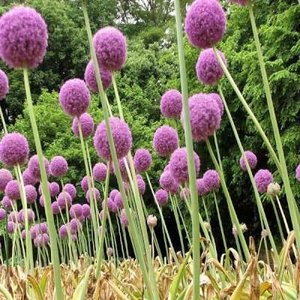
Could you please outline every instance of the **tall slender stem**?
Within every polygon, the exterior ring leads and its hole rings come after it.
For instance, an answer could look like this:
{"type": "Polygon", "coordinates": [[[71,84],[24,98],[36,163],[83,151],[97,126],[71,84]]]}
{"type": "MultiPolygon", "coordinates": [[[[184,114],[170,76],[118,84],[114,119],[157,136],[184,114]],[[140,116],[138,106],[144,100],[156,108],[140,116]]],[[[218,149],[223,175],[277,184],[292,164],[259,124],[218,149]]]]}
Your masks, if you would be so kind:
{"type": "Polygon", "coordinates": [[[198,195],[196,185],[196,174],[193,155],[193,146],[191,130],[190,117],[188,102],[188,87],[186,73],[186,68],[184,50],[183,39],[182,24],[180,6],[180,0],[175,0],[175,11],[176,23],[177,37],[179,60],[180,72],[181,84],[181,88],[183,99],[183,107],[184,125],[185,141],[187,150],[188,160],[188,166],[190,189],[191,196],[192,216],[192,229],[193,251],[193,300],[197,300],[200,299],[200,287],[199,283],[200,277],[200,246],[199,239],[200,235],[199,222],[199,213],[198,195]]]}
{"type": "Polygon", "coordinates": [[[3,128],[3,129],[5,133],[6,135],[8,131],[7,132],[7,127],[5,121],[2,109],[0,106],[0,115],[3,128]]]}
{"type": "Polygon", "coordinates": [[[41,144],[33,108],[29,80],[28,71],[27,69],[23,69],[25,89],[29,114],[32,129],[34,137],[35,145],[38,157],[39,164],[41,173],[42,184],[42,188],[43,194],[45,198],[45,208],[47,223],[49,228],[49,232],[51,248],[51,260],[53,264],[54,271],[55,291],[56,299],[58,300],[64,298],[63,294],[62,285],[59,257],[58,251],[57,240],[57,234],[55,226],[54,219],[51,208],[51,200],[46,172],[41,144]]]}

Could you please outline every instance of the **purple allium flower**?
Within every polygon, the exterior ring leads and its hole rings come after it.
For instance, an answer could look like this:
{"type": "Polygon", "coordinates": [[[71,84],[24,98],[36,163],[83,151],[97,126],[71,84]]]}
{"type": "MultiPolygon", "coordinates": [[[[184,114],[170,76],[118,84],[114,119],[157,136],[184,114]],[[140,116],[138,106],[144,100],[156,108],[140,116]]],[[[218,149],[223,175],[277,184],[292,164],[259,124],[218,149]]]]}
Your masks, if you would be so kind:
{"type": "Polygon", "coordinates": [[[97,163],[93,168],[93,174],[94,180],[98,182],[102,182],[105,181],[107,172],[107,166],[103,163],[97,163]]]}
{"type": "Polygon", "coordinates": [[[164,190],[162,189],[160,189],[156,191],[155,196],[157,203],[161,206],[165,206],[163,205],[167,204],[168,200],[168,193],[164,190]]]}
{"type": "Polygon", "coordinates": [[[71,234],[76,234],[78,231],[80,229],[81,225],[80,221],[77,219],[71,219],[69,223],[69,226],[71,234]]]}
{"type": "Polygon", "coordinates": [[[175,180],[170,171],[171,170],[166,170],[161,174],[159,182],[160,186],[166,191],[172,193],[172,194],[177,192],[179,185],[177,181],[175,180]]]}
{"type": "Polygon", "coordinates": [[[245,154],[241,156],[240,161],[240,166],[243,171],[245,171],[247,170],[245,158],[246,158],[249,165],[250,169],[255,169],[255,168],[257,164],[257,158],[255,154],[251,151],[248,150],[243,153],[245,154]]]}
{"type": "Polygon", "coordinates": [[[60,188],[58,183],[56,182],[51,182],[49,185],[49,189],[51,197],[54,197],[58,195],[60,191],[60,188]]]}
{"type": "Polygon", "coordinates": [[[123,203],[123,199],[121,193],[119,192],[115,195],[114,199],[113,199],[118,209],[123,209],[124,205],[123,203]]]}
{"type": "MultiPolygon", "coordinates": [[[[198,60],[196,64],[196,71],[198,79],[204,83],[205,84],[209,85],[213,85],[219,81],[222,77],[224,73],[216,57],[213,49],[209,47],[209,49],[202,50],[202,51],[199,56],[198,60]]],[[[224,55],[221,51],[218,50],[218,53],[221,57],[224,63],[226,64],[226,61],[224,55]]]]}
{"type": "MultiPolygon", "coordinates": [[[[127,162],[128,168],[129,166],[128,160],[127,158],[123,158],[123,159],[118,160],[118,163],[122,178],[124,182],[128,182],[128,180],[129,180],[127,171],[125,161],[127,162]]],[[[113,163],[112,165],[112,171],[114,175],[115,173],[115,169],[113,163]]]]}
{"type": "Polygon", "coordinates": [[[54,157],[53,157],[50,163],[50,171],[52,176],[57,177],[61,177],[65,175],[67,173],[68,169],[68,164],[65,158],[61,156],[56,156],[54,157]]]}
{"type": "Polygon", "coordinates": [[[81,218],[83,215],[83,210],[82,205],[78,204],[73,204],[70,209],[70,214],[71,218],[81,218]]]}
{"type": "Polygon", "coordinates": [[[10,234],[14,233],[14,232],[16,228],[16,224],[14,222],[10,221],[8,221],[7,224],[6,228],[8,233],[10,234]]]}
{"type": "Polygon", "coordinates": [[[9,91],[9,83],[8,78],[5,72],[0,69],[0,101],[5,98],[9,91]]]}
{"type": "Polygon", "coordinates": [[[219,108],[220,112],[220,113],[221,119],[224,113],[224,105],[223,101],[220,96],[219,94],[215,93],[211,93],[207,95],[212,98],[217,104],[219,108]]]}
{"type": "Polygon", "coordinates": [[[212,191],[219,189],[220,185],[220,177],[217,171],[213,170],[208,170],[203,174],[203,178],[206,189],[211,192],[212,191]]]}
{"type": "Polygon", "coordinates": [[[65,185],[63,189],[63,191],[67,192],[71,197],[74,200],[76,198],[77,192],[76,187],[72,184],[69,183],[65,185]]]}
{"type": "MultiPolygon", "coordinates": [[[[38,155],[35,155],[31,157],[28,163],[28,168],[31,174],[36,180],[40,181],[41,179],[41,175],[40,168],[39,164],[38,155]]],[[[49,176],[50,172],[50,167],[49,162],[44,156],[44,163],[47,177],[49,176]]]]}
{"type": "Polygon", "coordinates": [[[180,199],[183,200],[188,199],[190,196],[190,192],[189,188],[183,188],[180,193],[180,199]]]}
{"type": "Polygon", "coordinates": [[[226,17],[222,7],[218,0],[196,0],[190,7],[187,13],[185,23],[185,30],[188,37],[190,43],[194,46],[200,48],[209,48],[213,46],[217,43],[223,38],[226,28],[226,17]]]}
{"type": "MultiPolygon", "coordinates": [[[[30,223],[34,222],[35,218],[35,214],[34,214],[33,210],[28,208],[27,210],[27,214],[28,222],[30,223]]],[[[22,224],[26,223],[25,222],[25,211],[22,209],[21,209],[18,214],[18,222],[22,224]]]]}
{"type": "MultiPolygon", "coordinates": [[[[219,107],[215,101],[212,101],[212,98],[205,94],[197,94],[189,98],[189,106],[191,123],[192,135],[194,141],[198,142],[204,140],[206,140],[209,136],[213,135],[216,130],[220,127],[221,118],[220,111],[219,107]]],[[[183,120],[183,114],[182,116],[182,122],[183,120]]]]}
{"type": "Polygon", "coordinates": [[[21,232],[21,236],[23,240],[26,240],[26,231],[24,228],[21,232]]]}
{"type": "Polygon", "coordinates": [[[91,215],[90,206],[88,204],[83,204],[82,207],[82,213],[85,218],[91,217],[89,216],[91,215]]]}
{"type": "Polygon", "coordinates": [[[142,195],[144,195],[146,189],[146,185],[144,180],[142,179],[144,178],[139,177],[138,179],[137,177],[137,182],[139,193],[142,195]]]}
{"type": "Polygon", "coordinates": [[[29,150],[29,146],[27,140],[24,136],[19,133],[11,133],[4,135],[4,136],[0,142],[0,160],[6,165],[11,167],[20,164],[18,165],[23,165],[27,159],[28,158],[29,150]]]}
{"type": "Polygon", "coordinates": [[[6,210],[2,208],[0,208],[0,221],[4,220],[6,217],[6,210]]]}
{"type": "Polygon", "coordinates": [[[12,200],[16,200],[20,199],[20,186],[17,180],[11,180],[6,186],[5,191],[5,195],[11,199],[12,200]]]}
{"type": "Polygon", "coordinates": [[[39,13],[35,10],[31,8],[23,6],[18,6],[11,9],[0,18],[0,57],[5,61],[7,65],[13,68],[35,68],[42,62],[46,52],[48,36],[46,23],[39,13]]]}
{"type": "Polygon", "coordinates": [[[300,181],[300,163],[296,168],[295,172],[295,176],[298,181],[300,181]]]}
{"type": "Polygon", "coordinates": [[[27,169],[26,168],[22,174],[24,185],[35,185],[37,181],[33,176],[28,168],[27,169]]]}
{"type": "Polygon", "coordinates": [[[122,209],[120,215],[120,220],[122,225],[126,227],[129,225],[128,217],[127,217],[125,209],[122,209]]]}
{"type": "Polygon", "coordinates": [[[271,172],[269,170],[265,169],[261,169],[255,174],[254,178],[256,185],[257,189],[260,193],[264,193],[267,192],[268,185],[272,182],[273,182],[273,176],[271,172]]]}
{"type": "Polygon", "coordinates": [[[230,2],[235,3],[241,6],[247,6],[249,2],[249,0],[230,0],[230,2]]]}
{"type": "Polygon", "coordinates": [[[51,203],[51,208],[53,215],[58,215],[60,212],[60,208],[57,201],[55,201],[51,203]]]}
{"type": "Polygon", "coordinates": [[[163,94],[160,104],[160,108],[162,115],[163,115],[168,118],[180,118],[181,113],[182,109],[182,96],[180,92],[174,89],[172,89],[163,94]]]}
{"type": "Polygon", "coordinates": [[[67,237],[68,235],[68,230],[66,225],[64,223],[59,229],[59,237],[63,239],[67,237]]]}
{"type": "MultiPolygon", "coordinates": [[[[96,77],[92,60],[90,60],[85,70],[84,79],[87,85],[91,91],[95,93],[99,93],[96,77]]],[[[110,87],[112,80],[112,73],[102,66],[98,66],[100,67],[100,76],[102,83],[104,91],[105,90],[109,87],[110,87]]]]}
{"type": "MultiPolygon", "coordinates": [[[[79,118],[79,122],[80,121],[83,138],[86,138],[92,135],[94,131],[94,123],[93,119],[91,115],[87,113],[83,113],[79,118]]],[[[75,136],[79,137],[80,136],[78,120],[78,117],[75,117],[73,120],[72,126],[72,130],[75,136]]]]}
{"type": "Polygon", "coordinates": [[[99,65],[104,66],[108,70],[112,71],[116,71],[120,70],[123,66],[126,60],[127,54],[127,46],[126,39],[122,33],[117,29],[113,27],[108,26],[101,29],[96,33],[93,39],[93,42],[97,57],[99,65]]]}
{"type": "MultiPolygon", "coordinates": [[[[120,159],[126,156],[130,150],[132,145],[132,135],[129,126],[125,122],[120,119],[116,117],[110,117],[109,121],[110,123],[113,138],[115,147],[116,148],[117,158],[120,159]]],[[[98,126],[94,138],[94,145],[97,152],[99,156],[106,160],[111,160],[111,155],[107,136],[105,123],[103,120],[98,126]]]]}
{"type": "Polygon", "coordinates": [[[39,198],[39,203],[41,207],[44,207],[44,197],[41,195],[39,198]]]}
{"type": "Polygon", "coordinates": [[[12,175],[10,171],[6,169],[0,169],[0,191],[4,191],[7,184],[9,182],[14,179],[13,178],[12,175]]]}
{"type": "Polygon", "coordinates": [[[110,212],[116,213],[118,211],[118,207],[116,203],[110,198],[108,198],[108,208],[110,212]]]}
{"type": "Polygon", "coordinates": [[[73,117],[78,117],[87,111],[90,103],[90,94],[88,89],[84,81],[80,79],[73,79],[66,81],[60,90],[59,97],[59,101],[65,113],[73,117]]]}
{"type": "Polygon", "coordinates": [[[72,198],[68,192],[64,191],[62,192],[58,195],[57,200],[58,206],[61,208],[59,209],[64,209],[71,206],[72,204],[72,198]]]}
{"type": "MultiPolygon", "coordinates": [[[[175,180],[181,183],[187,182],[189,177],[188,170],[188,163],[187,152],[186,148],[180,148],[176,150],[175,150],[170,159],[170,171],[175,180]]],[[[193,152],[196,175],[195,173],[196,177],[200,170],[200,159],[198,155],[194,152],[194,154],[193,152]]]]}
{"type": "Polygon", "coordinates": [[[87,192],[89,188],[89,181],[88,183],[89,179],[89,176],[87,175],[83,177],[81,181],[81,187],[85,193],[86,192],[87,192]]]}
{"type": "Polygon", "coordinates": [[[94,198],[96,201],[100,200],[100,193],[98,189],[96,188],[92,188],[86,192],[86,199],[89,204],[91,199],[93,200],[94,198]]]}
{"type": "Polygon", "coordinates": [[[141,149],[143,148],[136,150],[134,157],[134,165],[137,172],[138,173],[142,173],[148,170],[152,162],[152,158],[150,152],[146,149],[141,149]]]}
{"type": "Polygon", "coordinates": [[[47,233],[48,234],[49,233],[48,228],[48,226],[46,222],[41,223],[39,225],[39,229],[41,233],[47,233]]]}
{"type": "Polygon", "coordinates": [[[38,195],[36,189],[33,185],[26,185],[25,188],[26,199],[28,204],[33,204],[36,200],[38,195]]]}
{"type": "Polygon", "coordinates": [[[8,216],[8,221],[13,221],[11,222],[17,223],[18,221],[18,212],[16,211],[12,211],[8,216]]]}
{"type": "Polygon", "coordinates": [[[7,211],[11,210],[13,205],[13,200],[12,200],[8,197],[6,196],[5,195],[1,201],[1,204],[3,208],[7,211]]]}
{"type": "Polygon", "coordinates": [[[156,130],[153,140],[153,146],[155,150],[159,155],[164,157],[167,156],[171,155],[174,151],[174,150],[178,148],[179,141],[177,131],[173,128],[169,126],[165,125],[156,130]]]}
{"type": "Polygon", "coordinates": [[[110,197],[113,201],[115,198],[115,196],[120,192],[116,189],[115,189],[111,190],[111,191],[109,195],[109,199],[110,197]]]}
{"type": "Polygon", "coordinates": [[[150,226],[148,227],[152,229],[157,226],[157,217],[151,214],[151,216],[150,214],[147,218],[147,225],[150,226]]]}

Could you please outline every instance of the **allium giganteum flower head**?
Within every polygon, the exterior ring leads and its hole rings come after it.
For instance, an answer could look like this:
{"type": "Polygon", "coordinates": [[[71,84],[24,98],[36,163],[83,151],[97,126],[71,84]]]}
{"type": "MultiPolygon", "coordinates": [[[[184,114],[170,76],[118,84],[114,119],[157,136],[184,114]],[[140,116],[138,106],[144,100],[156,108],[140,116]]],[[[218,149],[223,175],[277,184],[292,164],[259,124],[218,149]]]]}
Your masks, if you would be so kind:
{"type": "Polygon", "coordinates": [[[205,188],[210,192],[219,189],[220,185],[220,177],[217,171],[213,170],[208,170],[203,174],[203,178],[205,186],[205,188]]]}
{"type": "Polygon", "coordinates": [[[23,165],[26,161],[28,157],[29,153],[29,146],[26,138],[22,135],[18,133],[9,133],[4,136],[0,142],[0,160],[6,165],[12,167],[12,166],[23,165]]]}
{"type": "Polygon", "coordinates": [[[149,151],[146,149],[141,148],[136,151],[134,157],[134,165],[137,172],[138,173],[146,172],[149,168],[151,165],[152,161],[152,157],[149,151]]]}
{"type": "Polygon", "coordinates": [[[162,115],[163,115],[168,118],[180,118],[181,113],[182,109],[182,96],[180,92],[174,89],[171,89],[163,94],[162,98],[161,96],[160,108],[162,115]]]}
{"type": "MultiPolygon", "coordinates": [[[[210,136],[214,134],[214,133],[220,126],[221,118],[221,114],[219,106],[215,98],[209,95],[200,93],[193,96],[189,98],[189,105],[190,115],[192,134],[193,140],[197,142],[205,140],[210,136]]],[[[182,116],[182,121],[184,121],[183,118],[183,113],[182,116]]]]}
{"type": "Polygon", "coordinates": [[[156,131],[154,135],[153,141],[153,145],[154,149],[158,154],[159,155],[163,157],[171,155],[178,147],[179,141],[178,135],[176,130],[168,125],[164,125],[159,128],[156,131]]]}
{"type": "Polygon", "coordinates": [[[97,163],[93,168],[93,177],[95,181],[100,182],[104,182],[106,178],[107,172],[107,166],[103,163],[97,163]]]}
{"type": "MultiPolygon", "coordinates": [[[[130,150],[132,146],[132,136],[131,131],[127,123],[120,119],[116,117],[110,117],[109,120],[111,128],[114,143],[116,150],[117,158],[120,159],[126,156],[130,150]]],[[[94,146],[97,152],[100,157],[106,160],[111,160],[111,154],[109,146],[105,121],[102,121],[98,126],[94,138],[94,146]]]]}
{"type": "Polygon", "coordinates": [[[0,69],[0,101],[4,98],[5,98],[9,91],[9,81],[7,76],[5,72],[0,69]]]}
{"type": "Polygon", "coordinates": [[[268,185],[273,182],[273,176],[271,172],[269,170],[265,169],[261,169],[255,174],[254,178],[257,189],[260,193],[266,193],[268,188],[268,185]]]}
{"type": "Polygon", "coordinates": [[[5,191],[5,195],[12,200],[16,200],[20,199],[20,185],[17,180],[11,180],[6,186],[5,191]]]}
{"type": "Polygon", "coordinates": [[[224,113],[224,105],[223,101],[220,96],[219,94],[215,93],[211,93],[207,95],[212,98],[217,104],[219,108],[220,112],[220,113],[221,119],[224,113]]]}
{"type": "MultiPolygon", "coordinates": [[[[42,180],[41,179],[40,167],[39,164],[38,155],[35,155],[31,157],[28,163],[28,168],[33,177],[38,181],[42,180]]],[[[47,178],[50,174],[50,166],[49,162],[46,158],[42,158],[44,159],[44,162],[47,178]]]]}
{"type": "Polygon", "coordinates": [[[295,172],[295,176],[298,182],[299,181],[300,183],[300,163],[296,168],[295,172]]]}
{"type": "Polygon", "coordinates": [[[126,39],[122,32],[117,29],[113,27],[108,26],[101,29],[96,33],[93,39],[93,42],[96,53],[97,59],[101,70],[101,65],[108,70],[112,71],[116,71],[120,70],[123,66],[126,60],[127,54],[127,46],[126,39]]]}
{"type": "Polygon", "coordinates": [[[90,102],[90,94],[88,89],[84,81],[80,79],[74,78],[76,79],[71,79],[65,82],[61,88],[59,94],[59,101],[65,113],[73,117],[79,117],[88,110],[90,102]]]}
{"type": "Polygon", "coordinates": [[[156,191],[155,196],[157,203],[161,206],[165,205],[166,203],[167,205],[168,199],[168,194],[165,190],[161,189],[160,189],[156,191]]]}
{"type": "MultiPolygon", "coordinates": [[[[209,48],[202,51],[201,52],[198,58],[196,65],[196,71],[198,79],[207,85],[213,85],[217,83],[222,77],[224,73],[218,61],[213,49],[209,48]]],[[[224,55],[221,51],[218,50],[218,53],[221,57],[224,63],[226,64],[226,61],[224,55]]]]}
{"type": "Polygon", "coordinates": [[[51,175],[58,178],[63,176],[67,173],[68,169],[68,164],[65,158],[61,156],[57,156],[53,157],[50,163],[50,169],[51,175]]]}
{"type": "Polygon", "coordinates": [[[206,186],[206,184],[203,178],[200,178],[196,180],[196,184],[197,190],[199,196],[203,196],[207,194],[209,191],[206,186]]]}
{"type": "Polygon", "coordinates": [[[92,135],[94,131],[94,121],[91,115],[87,113],[83,113],[79,118],[75,117],[73,120],[72,126],[72,130],[75,136],[79,137],[80,136],[79,129],[79,122],[77,121],[80,121],[83,138],[86,138],[92,135]]]}
{"type": "Polygon", "coordinates": [[[190,43],[194,46],[200,48],[208,48],[212,47],[222,39],[224,35],[226,28],[226,17],[222,7],[218,0],[195,0],[192,4],[187,13],[185,21],[185,30],[188,37],[190,43]]]}
{"type": "Polygon", "coordinates": [[[255,168],[257,164],[257,158],[255,154],[251,151],[248,150],[244,152],[244,155],[242,155],[239,162],[240,162],[240,166],[243,171],[245,171],[247,170],[246,163],[246,159],[249,165],[250,169],[255,169],[255,168]]]}
{"type": "Polygon", "coordinates": [[[0,169],[0,193],[2,190],[2,192],[4,191],[7,184],[9,182],[13,179],[12,175],[10,171],[6,169],[0,169]]]}
{"type": "Polygon", "coordinates": [[[38,12],[31,8],[23,6],[18,6],[13,8],[2,16],[0,19],[0,56],[5,63],[10,67],[17,69],[18,68],[36,68],[42,61],[46,53],[47,44],[48,37],[47,26],[44,20],[38,12]]]}
{"type": "MultiPolygon", "coordinates": [[[[179,148],[172,153],[170,160],[170,171],[175,180],[180,183],[184,183],[184,182],[188,181],[189,177],[188,170],[188,162],[187,151],[185,147],[181,148],[179,148]]],[[[198,155],[194,152],[193,154],[195,167],[196,177],[199,172],[200,170],[200,159],[198,155]]]]}
{"type": "MultiPolygon", "coordinates": [[[[92,92],[96,93],[100,92],[99,91],[95,74],[95,72],[92,60],[90,60],[85,70],[84,79],[88,87],[92,92]]],[[[100,66],[100,76],[102,83],[104,91],[105,90],[111,85],[112,79],[112,73],[102,66],[100,66]]]]}

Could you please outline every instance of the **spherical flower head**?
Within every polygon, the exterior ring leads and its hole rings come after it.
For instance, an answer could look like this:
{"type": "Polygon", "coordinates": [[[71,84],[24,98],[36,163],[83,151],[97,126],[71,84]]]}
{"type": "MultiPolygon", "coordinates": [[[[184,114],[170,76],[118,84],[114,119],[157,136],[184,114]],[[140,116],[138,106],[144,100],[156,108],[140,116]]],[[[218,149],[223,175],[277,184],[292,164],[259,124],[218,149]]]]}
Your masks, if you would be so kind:
{"type": "Polygon", "coordinates": [[[61,208],[59,209],[64,209],[70,207],[72,204],[72,198],[68,192],[64,191],[62,192],[58,195],[57,200],[58,206],[61,208]]]}
{"type": "Polygon", "coordinates": [[[13,132],[15,133],[11,133],[4,135],[4,136],[0,142],[0,161],[1,161],[6,165],[11,167],[19,165],[23,165],[27,159],[29,154],[29,146],[27,140],[24,136],[19,133],[13,132]]]}
{"type": "MultiPolygon", "coordinates": [[[[124,158],[119,160],[118,161],[119,169],[123,180],[124,182],[128,182],[129,180],[127,171],[125,161],[127,162],[127,166],[129,167],[129,163],[127,159],[128,158],[124,158]]],[[[115,168],[113,163],[112,166],[112,173],[115,174],[115,168]]]]}
{"type": "Polygon", "coordinates": [[[174,128],[170,127],[171,126],[164,125],[156,130],[153,140],[153,146],[155,150],[160,156],[165,157],[170,155],[178,148],[179,140],[177,132],[174,128]]]}
{"type": "Polygon", "coordinates": [[[180,92],[174,89],[171,89],[163,94],[160,104],[160,108],[162,115],[168,118],[180,118],[181,113],[182,109],[182,96],[180,92]]]}
{"type": "Polygon", "coordinates": [[[98,189],[96,188],[93,188],[89,189],[86,193],[86,199],[89,204],[91,200],[94,200],[99,201],[100,199],[100,193],[98,189]]]}
{"type": "Polygon", "coordinates": [[[87,175],[83,177],[81,181],[81,187],[85,193],[86,192],[87,192],[89,188],[89,176],[87,175]]]}
{"type": "MultiPolygon", "coordinates": [[[[186,148],[179,148],[171,155],[170,162],[170,170],[171,174],[177,182],[182,183],[186,182],[189,178],[188,169],[188,163],[187,152],[186,148]]],[[[196,174],[195,172],[196,177],[200,170],[200,159],[198,155],[194,152],[193,155],[196,174]]]]}
{"type": "Polygon", "coordinates": [[[215,93],[211,93],[207,95],[211,98],[211,99],[215,101],[219,108],[220,112],[220,113],[221,119],[224,113],[224,105],[223,101],[220,96],[219,94],[215,93]]]}
{"type": "Polygon", "coordinates": [[[88,204],[83,204],[82,207],[82,213],[85,218],[89,218],[91,214],[90,207],[88,204]]]}
{"type": "Polygon", "coordinates": [[[81,218],[83,216],[83,212],[82,205],[80,204],[73,204],[70,209],[70,214],[71,218],[81,218]]]}
{"type": "Polygon", "coordinates": [[[298,182],[299,181],[300,183],[300,163],[296,168],[295,172],[295,176],[298,182]]]}
{"type": "MultiPolygon", "coordinates": [[[[92,60],[90,60],[85,70],[84,79],[87,85],[91,91],[95,93],[99,93],[99,91],[94,68],[92,60]]],[[[100,76],[102,83],[104,91],[105,90],[111,85],[112,81],[112,73],[102,66],[99,66],[100,70],[100,76]]]]}
{"type": "Polygon", "coordinates": [[[146,149],[141,148],[136,151],[134,157],[134,165],[137,172],[137,173],[141,173],[145,172],[150,168],[152,161],[152,157],[149,151],[146,149]]]}
{"type": "Polygon", "coordinates": [[[160,186],[166,191],[172,193],[172,194],[177,192],[179,185],[177,181],[175,180],[170,171],[171,170],[166,170],[161,174],[159,182],[160,186]]]}
{"type": "Polygon", "coordinates": [[[58,215],[60,212],[60,208],[57,201],[55,201],[51,203],[51,208],[53,215],[58,215]]]}
{"type": "Polygon", "coordinates": [[[48,36],[47,26],[41,15],[35,10],[31,8],[23,6],[18,6],[11,9],[0,18],[0,56],[6,63],[9,66],[16,69],[21,68],[35,68],[42,62],[46,52],[48,36]]]}
{"type": "Polygon", "coordinates": [[[111,190],[111,191],[109,195],[109,199],[110,197],[113,201],[115,198],[115,196],[120,192],[116,189],[115,189],[111,190]]]}
{"type": "Polygon", "coordinates": [[[11,212],[8,216],[8,221],[11,221],[15,223],[18,222],[18,212],[16,211],[11,212]]]}
{"type": "MultiPolygon", "coordinates": [[[[117,158],[120,159],[126,156],[130,150],[132,146],[132,135],[129,126],[125,122],[120,119],[116,117],[110,117],[109,121],[112,133],[113,139],[117,154],[117,158]]],[[[98,126],[94,138],[94,145],[97,152],[99,156],[106,160],[111,160],[111,154],[109,146],[106,128],[105,122],[103,120],[98,126]]]]}
{"type": "Polygon", "coordinates": [[[272,181],[273,183],[273,176],[271,172],[269,170],[265,169],[261,169],[255,174],[254,179],[256,184],[257,190],[261,193],[266,193],[267,191],[268,186],[272,181]]]}
{"type": "Polygon", "coordinates": [[[142,179],[144,178],[137,178],[137,182],[139,193],[142,195],[144,195],[146,189],[146,185],[144,180],[142,179]]]}
{"type": "Polygon", "coordinates": [[[249,165],[250,169],[255,169],[255,168],[257,164],[257,158],[255,154],[251,151],[248,150],[243,153],[245,154],[241,156],[240,161],[240,166],[243,171],[245,171],[247,170],[246,163],[246,159],[249,165]]]}
{"type": "Polygon", "coordinates": [[[0,169],[0,191],[2,192],[4,191],[7,184],[12,180],[13,180],[13,179],[12,175],[10,171],[6,169],[0,169]]]}
{"type": "Polygon", "coordinates": [[[12,200],[16,200],[20,199],[20,186],[17,180],[12,180],[6,185],[5,192],[5,196],[6,196],[12,200]]]}
{"type": "Polygon", "coordinates": [[[11,234],[13,234],[16,229],[16,224],[14,222],[10,221],[8,221],[7,224],[6,228],[8,233],[11,234]]]}
{"type": "Polygon", "coordinates": [[[90,94],[88,89],[84,81],[80,79],[70,79],[64,83],[60,90],[59,97],[59,102],[65,113],[73,117],[78,117],[87,111],[90,103],[90,94]]]}
{"type": "Polygon", "coordinates": [[[185,30],[188,37],[189,42],[194,46],[200,48],[208,48],[212,47],[222,39],[224,35],[226,28],[226,17],[222,7],[218,0],[196,0],[192,4],[187,13],[185,21],[185,30]]]}
{"type": "Polygon", "coordinates": [[[230,2],[235,3],[241,6],[247,6],[249,2],[249,0],[230,0],[230,2]]]}
{"type": "Polygon", "coordinates": [[[1,204],[3,208],[7,211],[10,211],[12,209],[13,205],[13,200],[10,199],[10,198],[6,196],[5,195],[1,201],[1,204]]]}
{"type": "Polygon", "coordinates": [[[5,72],[0,69],[0,101],[5,98],[9,91],[9,83],[8,78],[5,72]]]}
{"type": "Polygon", "coordinates": [[[22,178],[23,178],[24,185],[34,185],[38,182],[37,181],[33,176],[28,168],[27,169],[26,168],[22,174],[22,178]]]}
{"type": "Polygon", "coordinates": [[[63,191],[67,192],[71,197],[74,200],[76,198],[77,192],[76,187],[72,184],[69,183],[65,185],[63,189],[63,191]]]}
{"type": "Polygon", "coordinates": [[[106,178],[107,172],[107,166],[103,163],[97,163],[93,168],[93,177],[95,181],[100,182],[104,182],[106,178]]]}
{"type": "MultiPolygon", "coordinates": [[[[24,225],[25,223],[25,212],[23,209],[19,211],[18,215],[17,219],[18,217],[18,222],[24,225]]],[[[34,222],[35,218],[35,214],[34,214],[33,210],[29,209],[27,209],[27,214],[28,222],[30,223],[34,222]]]]}
{"type": "Polygon", "coordinates": [[[44,207],[44,197],[41,195],[39,198],[39,203],[41,207],[44,207]]]}
{"type": "Polygon", "coordinates": [[[86,138],[92,135],[94,131],[94,123],[93,119],[90,114],[86,113],[83,113],[79,118],[79,120],[76,116],[73,120],[72,127],[72,131],[75,136],[80,137],[79,128],[78,120],[80,121],[83,138],[86,138]]]}
{"type": "Polygon", "coordinates": [[[112,256],[114,252],[113,248],[109,247],[108,246],[106,253],[108,257],[111,257],[112,256]]]}
{"type": "Polygon", "coordinates": [[[50,163],[50,171],[52,176],[60,178],[66,174],[68,170],[68,164],[65,158],[61,156],[56,156],[54,157],[53,157],[50,163]]]}
{"type": "Polygon", "coordinates": [[[151,214],[151,216],[150,214],[147,218],[147,224],[151,230],[152,229],[155,228],[157,225],[157,217],[151,214]]]}
{"type": "Polygon", "coordinates": [[[39,225],[39,229],[41,233],[47,233],[48,234],[49,233],[48,226],[46,222],[41,223],[39,225]]]}
{"type": "Polygon", "coordinates": [[[96,33],[93,39],[93,42],[96,53],[97,58],[99,65],[103,66],[108,70],[113,71],[117,71],[121,69],[125,63],[127,55],[127,45],[125,36],[117,29],[113,27],[108,26],[101,29],[96,33]]]}
{"type": "Polygon", "coordinates": [[[71,234],[76,234],[78,231],[80,229],[81,225],[80,221],[77,219],[71,219],[69,223],[69,226],[71,234]]]}
{"type": "MultiPolygon", "coordinates": [[[[196,64],[196,71],[198,79],[207,85],[213,85],[217,83],[222,77],[224,73],[218,61],[213,49],[209,48],[202,51],[199,56],[198,60],[196,64]]],[[[226,64],[225,58],[223,53],[221,51],[217,50],[223,61],[226,64]]]]}
{"type": "Polygon", "coordinates": [[[213,170],[207,170],[203,175],[204,185],[205,183],[206,188],[209,192],[214,191],[218,189],[219,189],[220,185],[220,177],[217,171],[213,170]]]}
{"type": "Polygon", "coordinates": [[[51,182],[49,185],[49,189],[51,197],[54,197],[58,195],[60,191],[60,188],[58,183],[56,182],[51,182]]]}
{"type": "Polygon", "coordinates": [[[125,209],[122,209],[120,215],[120,220],[122,225],[126,227],[129,225],[128,217],[127,217],[125,209]]]}
{"type": "Polygon", "coordinates": [[[190,192],[189,188],[183,188],[180,193],[180,198],[181,200],[185,200],[189,198],[190,196],[190,192]]]}
{"type": "MultiPolygon", "coordinates": [[[[35,155],[31,157],[28,163],[28,168],[32,176],[38,181],[42,180],[41,179],[40,165],[39,164],[38,155],[35,155]]],[[[44,164],[45,166],[47,178],[50,174],[50,166],[49,162],[45,157],[44,160],[44,164]]]]}
{"type": "Polygon", "coordinates": [[[108,198],[108,208],[110,212],[115,213],[118,211],[118,207],[116,203],[110,198],[108,198]]]}
{"type": "Polygon", "coordinates": [[[280,185],[278,183],[274,182],[273,184],[273,182],[269,184],[267,190],[267,194],[270,196],[274,197],[278,195],[279,195],[279,194],[281,190],[280,185]]]}
{"type": "Polygon", "coordinates": [[[4,220],[6,217],[6,210],[4,208],[0,208],[0,221],[4,220]]]}
{"type": "Polygon", "coordinates": [[[164,190],[162,189],[160,189],[156,191],[155,196],[157,203],[161,206],[165,206],[163,205],[167,204],[168,200],[168,193],[164,190]]]}
{"type": "Polygon", "coordinates": [[[26,199],[28,204],[33,204],[37,199],[38,195],[36,189],[33,185],[26,185],[25,188],[26,199]]]}
{"type": "Polygon", "coordinates": [[[124,205],[123,203],[123,199],[121,193],[119,192],[115,195],[114,199],[113,199],[118,209],[123,209],[124,205]]]}
{"type": "Polygon", "coordinates": [[[63,239],[67,237],[68,235],[68,230],[66,225],[64,223],[59,229],[59,237],[63,239]]]}

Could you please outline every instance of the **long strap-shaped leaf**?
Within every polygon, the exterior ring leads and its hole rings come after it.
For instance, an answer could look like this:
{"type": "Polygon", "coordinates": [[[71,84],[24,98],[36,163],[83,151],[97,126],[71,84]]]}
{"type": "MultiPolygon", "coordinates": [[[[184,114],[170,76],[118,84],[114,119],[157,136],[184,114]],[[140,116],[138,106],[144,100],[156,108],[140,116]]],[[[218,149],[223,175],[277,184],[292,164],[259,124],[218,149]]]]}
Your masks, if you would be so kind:
{"type": "Polygon", "coordinates": [[[81,280],[74,293],[73,296],[72,300],[85,300],[86,298],[86,294],[87,286],[90,274],[93,267],[94,266],[90,266],[87,270],[87,271],[83,279],[81,280]]]}
{"type": "Polygon", "coordinates": [[[0,294],[3,294],[6,300],[13,300],[12,296],[11,295],[5,287],[1,284],[0,285],[0,294]]]}

